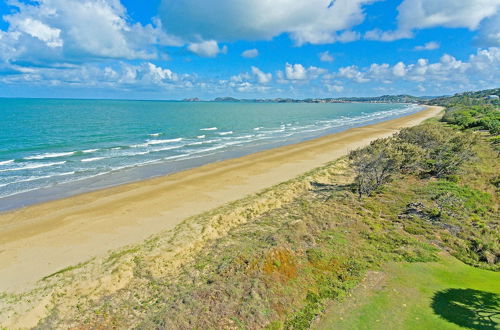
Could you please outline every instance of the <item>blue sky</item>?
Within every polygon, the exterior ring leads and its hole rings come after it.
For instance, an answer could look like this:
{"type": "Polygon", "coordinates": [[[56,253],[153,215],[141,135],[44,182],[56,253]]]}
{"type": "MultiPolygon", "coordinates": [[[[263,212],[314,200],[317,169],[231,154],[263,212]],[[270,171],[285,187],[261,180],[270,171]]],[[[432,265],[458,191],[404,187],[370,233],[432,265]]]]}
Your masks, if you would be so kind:
{"type": "Polygon", "coordinates": [[[273,0],[148,0],[7,0],[0,3],[0,97],[60,97],[159,99],[181,99],[187,97],[213,98],[219,96],[230,96],[244,98],[293,97],[297,98],[314,97],[365,96],[388,94],[439,95],[471,90],[498,87],[500,72],[500,0],[273,0]]]}

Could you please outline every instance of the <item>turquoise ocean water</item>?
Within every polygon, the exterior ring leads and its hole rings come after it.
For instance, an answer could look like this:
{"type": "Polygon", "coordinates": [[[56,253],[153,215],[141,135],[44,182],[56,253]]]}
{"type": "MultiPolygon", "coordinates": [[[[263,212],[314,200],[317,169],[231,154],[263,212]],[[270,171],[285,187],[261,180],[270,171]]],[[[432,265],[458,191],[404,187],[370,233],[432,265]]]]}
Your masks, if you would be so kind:
{"type": "Polygon", "coordinates": [[[299,141],[354,127],[398,117],[419,111],[421,107],[414,105],[392,104],[309,104],[182,102],[44,99],[0,99],[0,210],[7,210],[38,202],[173,172],[203,164],[299,141]]]}

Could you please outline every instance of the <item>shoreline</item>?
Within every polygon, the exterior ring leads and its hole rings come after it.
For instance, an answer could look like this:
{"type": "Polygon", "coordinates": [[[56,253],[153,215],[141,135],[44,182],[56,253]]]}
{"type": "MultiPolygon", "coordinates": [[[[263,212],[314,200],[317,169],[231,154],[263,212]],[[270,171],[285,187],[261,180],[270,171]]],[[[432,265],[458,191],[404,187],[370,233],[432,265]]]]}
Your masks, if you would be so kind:
{"type": "Polygon", "coordinates": [[[0,291],[16,291],[28,287],[42,277],[64,268],[103,254],[110,250],[139,242],[158,232],[174,228],[186,218],[239,199],[295,177],[305,172],[346,155],[349,151],[363,146],[376,139],[389,136],[402,128],[416,125],[428,118],[437,116],[443,109],[437,107],[427,107],[424,111],[371,125],[350,129],[311,140],[267,150],[240,157],[209,164],[165,176],[157,177],[34,205],[0,214],[0,291]]]}
{"type": "MultiPolygon", "coordinates": [[[[268,137],[241,144],[237,143],[233,146],[236,140],[230,140],[228,145],[215,145],[215,152],[184,154],[180,156],[174,156],[174,160],[166,160],[162,159],[150,160],[143,159],[144,163],[139,162],[140,165],[133,165],[122,166],[118,164],[116,169],[110,168],[83,178],[70,178],[73,174],[80,170],[73,168],[67,168],[61,177],[70,179],[64,182],[55,182],[44,186],[36,187],[6,195],[0,196],[0,213],[17,210],[29,206],[74,196],[90,192],[164,176],[232,158],[237,158],[262,151],[273,149],[283,146],[295,144],[329,135],[353,128],[365,126],[409,115],[423,110],[422,105],[401,105],[401,108],[390,109],[384,113],[389,116],[383,119],[376,117],[369,119],[370,115],[361,122],[346,123],[339,125],[302,132],[298,131],[293,131],[285,136],[268,137]],[[65,176],[68,173],[70,177],[65,176]]],[[[86,151],[82,150],[62,152],[76,154],[86,151]]],[[[181,151],[186,145],[173,148],[181,151]]],[[[72,160],[63,158],[58,160],[65,162],[72,160]]],[[[59,174],[46,176],[49,177],[59,177],[59,174]]],[[[91,151],[100,150],[97,146],[92,146],[98,148],[91,151]]],[[[190,139],[185,136],[180,139],[190,139]]],[[[129,158],[133,159],[134,155],[129,158]]],[[[4,185],[0,184],[0,188],[4,185]]]]}

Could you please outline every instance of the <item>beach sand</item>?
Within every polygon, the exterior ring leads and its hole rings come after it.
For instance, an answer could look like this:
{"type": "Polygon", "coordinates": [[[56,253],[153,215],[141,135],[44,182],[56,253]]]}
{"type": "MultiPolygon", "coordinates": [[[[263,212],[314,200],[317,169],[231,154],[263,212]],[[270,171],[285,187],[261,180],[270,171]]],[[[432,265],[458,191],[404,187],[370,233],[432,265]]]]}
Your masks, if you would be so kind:
{"type": "Polygon", "coordinates": [[[426,119],[440,115],[442,109],[438,107],[430,107],[418,113],[380,123],[353,129],[292,145],[285,146],[237,158],[210,164],[170,175],[128,184],[27,207],[22,209],[0,214],[0,291],[18,292],[29,289],[38,280],[61,269],[87,260],[95,256],[100,256],[113,249],[140,242],[156,233],[173,228],[187,218],[243,197],[295,177],[305,172],[345,155],[351,150],[361,147],[376,139],[389,136],[402,128],[416,125],[426,119]]]}

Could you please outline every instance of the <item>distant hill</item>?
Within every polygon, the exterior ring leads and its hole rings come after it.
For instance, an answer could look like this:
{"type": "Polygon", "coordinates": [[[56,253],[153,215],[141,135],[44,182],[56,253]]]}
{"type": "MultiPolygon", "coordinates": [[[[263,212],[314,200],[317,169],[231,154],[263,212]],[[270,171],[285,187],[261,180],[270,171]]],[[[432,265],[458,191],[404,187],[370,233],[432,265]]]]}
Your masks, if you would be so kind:
{"type": "Polygon", "coordinates": [[[329,98],[314,98],[300,99],[284,98],[262,99],[239,99],[232,97],[218,97],[213,100],[215,102],[263,102],[288,103],[339,103],[356,102],[379,103],[421,103],[432,98],[433,97],[419,97],[408,95],[382,95],[384,96],[368,97],[351,97],[329,98]]]}
{"type": "Polygon", "coordinates": [[[496,89],[480,90],[482,91],[470,92],[458,93],[452,96],[442,97],[437,97],[430,100],[427,103],[431,105],[438,105],[447,106],[455,104],[461,104],[470,105],[481,104],[487,102],[496,105],[500,105],[500,88],[494,88],[496,89]]]}
{"type": "Polygon", "coordinates": [[[231,97],[219,97],[212,100],[215,102],[257,102],[294,103],[338,103],[357,102],[380,103],[419,103],[425,100],[429,99],[429,97],[424,98],[416,97],[409,95],[383,95],[385,96],[373,97],[354,97],[332,98],[314,98],[300,99],[284,98],[262,99],[239,99],[231,97]]]}
{"type": "Polygon", "coordinates": [[[261,103],[265,102],[284,103],[348,103],[353,102],[376,103],[420,103],[432,105],[447,105],[456,103],[469,104],[483,103],[485,102],[500,105],[500,88],[486,90],[461,93],[450,96],[421,96],[419,97],[405,94],[397,95],[385,95],[373,97],[351,97],[329,98],[313,98],[301,99],[283,98],[261,99],[239,99],[232,97],[218,97],[213,100],[215,102],[257,102],[261,103]]]}
{"type": "Polygon", "coordinates": [[[339,100],[354,102],[370,102],[393,103],[417,103],[422,102],[423,98],[409,95],[382,95],[384,96],[372,97],[361,97],[343,98],[336,99],[339,100]]]}
{"type": "Polygon", "coordinates": [[[242,101],[242,100],[231,97],[218,97],[213,100],[215,102],[238,102],[242,101]]]}

